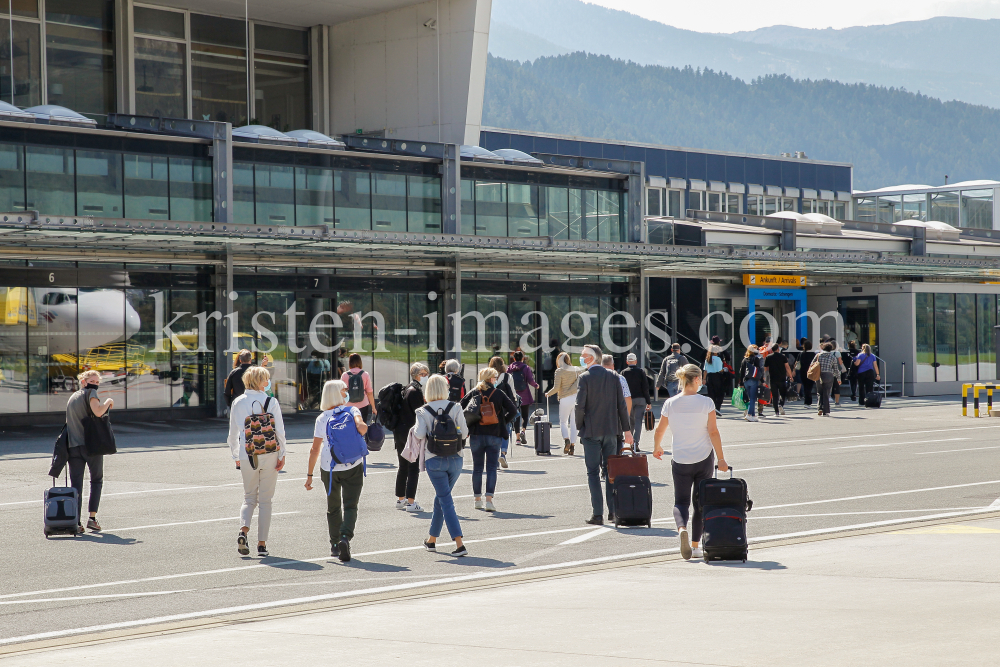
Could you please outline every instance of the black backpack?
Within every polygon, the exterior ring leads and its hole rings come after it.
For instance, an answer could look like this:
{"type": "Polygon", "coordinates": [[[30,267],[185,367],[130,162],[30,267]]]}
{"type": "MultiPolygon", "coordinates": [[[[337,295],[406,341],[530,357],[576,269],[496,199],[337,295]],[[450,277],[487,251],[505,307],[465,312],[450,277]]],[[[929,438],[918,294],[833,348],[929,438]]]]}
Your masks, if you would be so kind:
{"type": "Polygon", "coordinates": [[[516,392],[522,392],[528,390],[528,385],[523,367],[509,372],[513,379],[514,388],[516,392]]]}
{"type": "Polygon", "coordinates": [[[359,403],[363,401],[365,397],[363,371],[358,373],[349,373],[347,386],[348,390],[348,403],[359,403]]]}
{"type": "Polygon", "coordinates": [[[432,426],[427,436],[426,446],[428,451],[438,456],[449,456],[458,454],[462,448],[462,438],[457,426],[450,413],[456,404],[455,402],[449,402],[445,407],[438,410],[434,410],[428,407],[426,408],[432,416],[432,426]]]}
{"type": "Polygon", "coordinates": [[[403,385],[397,382],[389,384],[380,389],[377,399],[378,420],[381,425],[390,430],[394,430],[399,425],[403,402],[403,385]]]}
{"type": "Polygon", "coordinates": [[[464,397],[465,391],[465,379],[460,375],[456,373],[450,373],[446,375],[449,386],[449,400],[455,402],[461,401],[464,397]]]}

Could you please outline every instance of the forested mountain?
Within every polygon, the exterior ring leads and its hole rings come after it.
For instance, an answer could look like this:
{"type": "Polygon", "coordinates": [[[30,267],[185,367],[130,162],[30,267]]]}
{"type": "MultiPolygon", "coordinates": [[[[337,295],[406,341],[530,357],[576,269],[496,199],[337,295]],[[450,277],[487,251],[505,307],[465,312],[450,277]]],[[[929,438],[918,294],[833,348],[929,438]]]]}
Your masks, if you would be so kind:
{"type": "MultiPolygon", "coordinates": [[[[942,17],[880,26],[862,26],[836,30],[810,30],[778,25],[745,33],[719,34],[680,29],[625,12],[574,0],[493,0],[490,52],[496,56],[520,61],[579,51],[606,55],[643,64],[703,68],[726,72],[747,82],[768,74],[786,74],[797,79],[824,79],[901,88],[946,100],[957,100],[1000,108],[1000,21],[942,17]]],[[[706,12],[706,32],[711,30],[711,11],[706,12]]]]}
{"type": "Polygon", "coordinates": [[[906,183],[942,184],[947,173],[950,182],[971,179],[1000,179],[1000,110],[958,102],[947,102],[899,89],[821,80],[796,80],[784,75],[771,75],[747,82],[712,70],[641,65],[605,56],[575,53],[521,62],[489,56],[483,117],[485,126],[761,154],[803,151],[811,158],[854,163],[856,190],[906,183]]]}

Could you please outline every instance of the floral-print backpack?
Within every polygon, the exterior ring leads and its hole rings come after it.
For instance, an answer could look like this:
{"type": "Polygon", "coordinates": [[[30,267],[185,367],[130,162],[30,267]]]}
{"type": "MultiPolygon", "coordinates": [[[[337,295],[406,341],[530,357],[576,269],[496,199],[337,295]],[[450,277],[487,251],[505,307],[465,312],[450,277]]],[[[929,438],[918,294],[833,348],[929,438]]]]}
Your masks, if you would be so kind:
{"type": "MultiPolygon", "coordinates": [[[[272,398],[268,397],[262,407],[261,413],[253,413],[245,418],[244,425],[245,448],[252,467],[255,471],[257,467],[257,457],[264,454],[276,452],[278,448],[274,425],[274,416],[268,412],[268,407],[272,398]]],[[[259,401],[253,401],[259,405],[259,401]]]]}

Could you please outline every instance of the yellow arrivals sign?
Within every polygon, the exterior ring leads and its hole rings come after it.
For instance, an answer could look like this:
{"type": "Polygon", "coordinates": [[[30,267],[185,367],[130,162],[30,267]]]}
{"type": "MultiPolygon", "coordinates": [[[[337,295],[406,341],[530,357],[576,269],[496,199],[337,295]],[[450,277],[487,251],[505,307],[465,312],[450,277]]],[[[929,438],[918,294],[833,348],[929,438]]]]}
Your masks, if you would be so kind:
{"type": "Polygon", "coordinates": [[[806,287],[806,276],[785,275],[763,274],[743,274],[743,282],[745,286],[758,287],[806,287]]]}

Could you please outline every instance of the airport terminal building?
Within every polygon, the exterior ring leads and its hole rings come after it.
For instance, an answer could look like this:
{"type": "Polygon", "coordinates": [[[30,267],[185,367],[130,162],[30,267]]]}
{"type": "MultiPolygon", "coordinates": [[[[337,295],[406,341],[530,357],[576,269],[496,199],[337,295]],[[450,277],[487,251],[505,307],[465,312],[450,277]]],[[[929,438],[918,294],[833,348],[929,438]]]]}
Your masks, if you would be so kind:
{"type": "Polygon", "coordinates": [[[406,379],[409,363],[460,357],[469,379],[492,356],[521,346],[541,377],[551,340],[566,351],[592,341],[622,358],[630,350],[654,366],[668,341],[677,340],[698,360],[708,335],[720,334],[738,356],[745,339],[827,334],[876,345],[890,382],[903,384],[906,395],[952,393],[962,381],[995,379],[994,347],[1000,256],[993,199],[977,198],[970,214],[946,220],[901,213],[882,219],[878,193],[872,218],[867,194],[853,193],[851,165],[795,156],[759,156],[518,132],[480,127],[490,14],[489,0],[389,1],[371,9],[340,1],[290,7],[251,0],[245,17],[223,0],[139,2],[128,0],[14,0],[6,26],[0,26],[0,57],[5,66],[0,91],[0,425],[60,420],[80,369],[97,368],[121,418],[153,420],[223,414],[222,388],[236,349],[247,347],[270,361],[274,394],[285,411],[316,409],[320,382],[336,375],[346,353],[358,351],[377,386],[406,379]]]}

